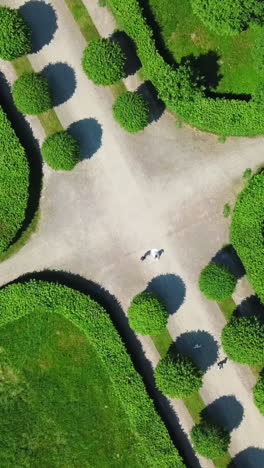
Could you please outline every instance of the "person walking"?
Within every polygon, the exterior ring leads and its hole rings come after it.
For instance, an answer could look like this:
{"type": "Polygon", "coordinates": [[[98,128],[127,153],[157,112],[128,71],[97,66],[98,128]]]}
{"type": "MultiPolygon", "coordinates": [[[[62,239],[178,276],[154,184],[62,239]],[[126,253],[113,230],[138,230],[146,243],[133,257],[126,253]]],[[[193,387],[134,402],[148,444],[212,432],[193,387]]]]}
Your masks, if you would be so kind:
{"type": "Polygon", "coordinates": [[[226,358],[222,360],[217,363],[218,367],[218,369],[222,369],[225,363],[226,363],[228,359],[226,356],[226,358]]]}
{"type": "Polygon", "coordinates": [[[156,259],[160,259],[160,258],[164,251],[164,249],[160,249],[160,250],[154,248],[145,252],[145,254],[140,258],[142,262],[143,261],[145,260],[147,256],[151,255],[152,257],[156,259]]]}

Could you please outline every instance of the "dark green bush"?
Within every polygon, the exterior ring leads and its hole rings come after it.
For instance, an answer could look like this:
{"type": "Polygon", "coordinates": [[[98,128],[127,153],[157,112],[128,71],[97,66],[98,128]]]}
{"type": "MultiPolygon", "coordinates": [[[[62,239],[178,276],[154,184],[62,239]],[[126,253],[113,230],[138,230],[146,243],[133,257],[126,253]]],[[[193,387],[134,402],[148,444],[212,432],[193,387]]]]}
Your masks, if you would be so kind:
{"type": "Polygon", "coordinates": [[[76,164],[80,161],[80,148],[79,144],[76,139],[72,136],[66,131],[62,131],[54,134],[46,138],[42,146],[41,151],[43,157],[46,163],[51,167],[56,170],[72,170],[76,164]]]}
{"type": "Polygon", "coordinates": [[[256,365],[264,365],[264,327],[259,318],[255,316],[248,317],[241,317],[239,318],[233,317],[226,326],[222,329],[222,345],[226,354],[227,354],[229,358],[240,363],[254,366],[256,365]]]}
{"type": "Polygon", "coordinates": [[[208,299],[218,301],[222,301],[226,299],[232,295],[235,289],[237,280],[235,276],[223,265],[215,263],[209,263],[201,272],[199,279],[199,286],[201,291],[208,299]]]}
{"type": "Polygon", "coordinates": [[[200,389],[202,385],[202,377],[203,373],[193,362],[189,357],[181,354],[169,351],[166,356],[166,357],[160,360],[154,372],[155,380],[158,389],[166,395],[172,398],[187,398],[200,389]]]}
{"type": "Polygon", "coordinates": [[[0,230],[0,253],[4,252],[9,246],[22,227],[25,217],[26,209],[28,204],[29,192],[29,167],[27,158],[24,149],[21,145],[11,125],[1,107],[0,108],[0,171],[1,175],[0,180],[0,189],[1,193],[0,202],[0,211],[1,215],[0,230]]]}
{"type": "Polygon", "coordinates": [[[191,431],[191,438],[195,451],[201,455],[209,459],[214,459],[219,457],[223,457],[226,453],[228,449],[230,442],[230,435],[228,430],[221,426],[216,425],[205,421],[194,426],[191,431]]]}
{"type": "Polygon", "coordinates": [[[224,217],[229,217],[231,212],[231,208],[229,203],[227,203],[224,205],[223,212],[224,217]]]}
{"type": "Polygon", "coordinates": [[[257,382],[253,389],[254,401],[255,404],[261,413],[264,414],[264,374],[263,370],[261,374],[260,374],[257,382]]]}
{"type": "Polygon", "coordinates": [[[241,260],[245,268],[250,283],[262,302],[264,303],[264,260],[263,237],[264,189],[264,170],[250,179],[238,197],[233,214],[231,226],[231,241],[241,260]]]}
{"type": "Polygon", "coordinates": [[[166,327],[168,315],[165,304],[154,294],[150,292],[142,292],[134,297],[128,310],[128,317],[129,323],[132,329],[138,333],[145,335],[158,335],[166,327]]]}
{"type": "Polygon", "coordinates": [[[142,130],[148,125],[149,109],[147,104],[143,97],[135,92],[128,91],[120,95],[116,100],[113,106],[113,114],[115,119],[120,125],[122,127],[130,133],[134,133],[142,130]]]}
{"type": "Polygon", "coordinates": [[[0,326],[4,325],[31,313],[36,313],[40,310],[47,312],[61,314],[83,331],[90,344],[94,347],[105,368],[108,373],[113,386],[113,391],[125,409],[131,428],[131,432],[138,435],[138,443],[142,445],[142,449],[145,453],[145,458],[142,462],[142,466],[153,468],[161,467],[166,468],[183,468],[184,464],[157,413],[152,401],[147,393],[141,377],[135,369],[130,357],[107,312],[96,302],[89,297],[77,291],[60,284],[41,281],[31,280],[27,282],[8,285],[0,291],[0,326]]]}
{"type": "Polygon", "coordinates": [[[157,90],[160,98],[168,108],[177,114],[180,118],[203,130],[209,131],[223,135],[255,135],[264,132],[264,112],[252,99],[248,102],[244,100],[207,97],[204,91],[197,89],[192,80],[192,76],[187,66],[181,66],[176,69],[167,64],[157,50],[151,29],[144,18],[137,0],[108,0],[108,4],[123,30],[133,39],[137,47],[137,52],[143,67],[144,74],[153,84],[157,90]]]}
{"type": "Polygon", "coordinates": [[[251,168],[247,168],[244,172],[243,174],[243,178],[246,179],[246,180],[251,178],[252,174],[252,170],[251,168]]]}
{"type": "Polygon", "coordinates": [[[4,6],[0,6],[0,57],[5,60],[9,60],[10,61],[16,58],[30,53],[32,47],[31,40],[31,32],[29,27],[16,9],[12,9],[4,6]]]}
{"type": "Polygon", "coordinates": [[[29,114],[34,115],[40,114],[52,108],[53,104],[52,95],[48,80],[44,77],[37,73],[31,72],[33,73],[25,73],[20,76],[15,82],[12,88],[12,92],[15,105],[19,111],[25,114],[29,114]]]}
{"type": "Polygon", "coordinates": [[[125,76],[124,69],[126,59],[120,45],[108,39],[103,38],[90,41],[89,45],[84,51],[82,61],[84,71],[90,80],[91,79],[96,85],[110,85],[116,82],[125,76]]]}

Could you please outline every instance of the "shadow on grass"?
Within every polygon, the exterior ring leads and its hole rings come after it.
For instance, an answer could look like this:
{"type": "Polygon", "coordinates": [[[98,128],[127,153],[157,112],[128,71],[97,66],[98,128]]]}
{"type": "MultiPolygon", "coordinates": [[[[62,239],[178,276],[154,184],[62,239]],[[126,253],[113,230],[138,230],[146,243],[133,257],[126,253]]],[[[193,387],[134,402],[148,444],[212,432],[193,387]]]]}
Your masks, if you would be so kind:
{"type": "Polygon", "coordinates": [[[196,56],[192,54],[186,56],[181,59],[181,64],[189,64],[193,74],[194,81],[198,83],[198,85],[206,88],[206,90],[214,89],[217,87],[223,76],[219,73],[220,67],[218,61],[221,57],[214,51],[208,51],[207,53],[196,56]]]}
{"type": "Polygon", "coordinates": [[[184,333],[179,336],[176,340],[175,345],[175,349],[179,352],[188,356],[192,358],[196,365],[205,372],[217,361],[218,357],[218,344],[215,340],[211,334],[206,331],[202,331],[198,330],[184,333]]]}
{"type": "Polygon", "coordinates": [[[185,285],[183,281],[178,275],[172,274],[163,274],[154,278],[149,282],[147,286],[146,291],[152,292],[158,295],[165,303],[167,308],[168,314],[172,314],[171,315],[177,311],[183,303],[185,298],[186,289],[185,285]]]}
{"type": "Polygon", "coordinates": [[[125,73],[126,77],[135,74],[141,67],[141,63],[137,55],[136,48],[135,44],[129,36],[123,31],[118,30],[113,33],[110,38],[111,40],[119,45],[124,53],[126,58],[125,67],[125,73]]]}
{"type": "Polygon", "coordinates": [[[244,410],[242,404],[237,400],[235,396],[232,395],[228,396],[224,396],[219,398],[214,401],[203,410],[202,409],[201,415],[202,419],[209,420],[218,425],[226,427],[230,432],[237,428],[243,420],[244,410]]]}
{"type": "MultiPolygon", "coordinates": [[[[177,416],[170,405],[166,397],[159,392],[156,388],[151,364],[145,356],[141,344],[134,333],[129,326],[127,318],[119,302],[114,295],[95,282],[86,279],[78,275],[63,271],[45,270],[43,271],[26,274],[7,284],[20,283],[33,279],[60,283],[88,295],[100,304],[109,314],[113,323],[121,336],[128,352],[136,369],[142,377],[145,385],[150,397],[154,400],[155,407],[163,420],[172,439],[179,452],[184,459],[187,467],[194,468],[200,468],[199,462],[180,424],[177,416]]],[[[5,284],[0,289],[6,286],[5,284]]]]}
{"type": "Polygon", "coordinates": [[[38,142],[34,136],[31,128],[25,118],[16,108],[13,102],[10,86],[2,72],[0,72],[0,104],[7,115],[16,134],[25,150],[28,160],[30,170],[29,179],[29,194],[28,203],[25,215],[25,218],[21,228],[17,233],[15,237],[10,244],[11,245],[18,241],[22,234],[30,225],[39,207],[39,203],[42,185],[42,159],[38,142]]]}
{"type": "Polygon", "coordinates": [[[264,466],[264,450],[259,448],[252,447],[248,447],[248,448],[242,451],[236,455],[230,463],[228,468],[263,468],[264,466]]]}
{"type": "Polygon", "coordinates": [[[48,65],[41,71],[41,75],[47,78],[51,87],[53,96],[53,103],[55,107],[62,104],[72,97],[75,91],[76,87],[76,80],[75,73],[72,67],[71,67],[65,63],[59,63],[53,63],[48,65]]]}
{"type": "Polygon", "coordinates": [[[57,17],[54,9],[50,4],[43,1],[36,0],[32,0],[27,2],[18,9],[21,15],[29,25],[31,27],[32,35],[32,53],[35,53],[41,50],[44,46],[49,44],[53,38],[55,33],[57,29],[57,17]]]}
{"type": "Polygon", "coordinates": [[[211,262],[221,264],[225,266],[235,275],[237,279],[242,278],[245,274],[245,270],[243,265],[236,251],[232,245],[230,244],[220,249],[212,259],[211,262]]]}
{"type": "Polygon", "coordinates": [[[92,118],[88,118],[75,122],[70,125],[68,129],[69,133],[79,142],[82,159],[90,159],[98,150],[101,146],[102,142],[102,127],[96,119],[92,118]]]}
{"type": "Polygon", "coordinates": [[[156,90],[156,89],[151,82],[152,81],[147,81],[145,82],[139,86],[136,92],[141,95],[143,96],[149,107],[149,119],[148,123],[152,123],[153,121],[157,121],[162,115],[165,109],[165,104],[158,98],[158,94],[156,90]]]}
{"type": "Polygon", "coordinates": [[[238,305],[233,314],[236,317],[244,317],[257,316],[262,319],[263,323],[264,321],[264,304],[262,304],[260,300],[256,295],[251,295],[253,296],[250,296],[245,299],[238,305]]]}

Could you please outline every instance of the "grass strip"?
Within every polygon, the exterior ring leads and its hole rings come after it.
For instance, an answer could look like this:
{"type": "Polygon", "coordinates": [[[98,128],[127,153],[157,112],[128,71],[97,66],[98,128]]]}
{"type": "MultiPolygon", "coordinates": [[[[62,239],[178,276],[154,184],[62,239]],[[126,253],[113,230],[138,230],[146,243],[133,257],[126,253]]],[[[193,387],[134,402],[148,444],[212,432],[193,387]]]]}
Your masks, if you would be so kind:
{"type": "Polygon", "coordinates": [[[200,421],[200,413],[206,406],[199,393],[197,392],[185,399],[183,399],[184,403],[192,417],[193,420],[197,425],[200,421]]]}
{"type": "MultiPolygon", "coordinates": [[[[79,28],[83,36],[88,43],[92,40],[96,39],[100,39],[101,37],[88,12],[85,5],[83,4],[82,0],[64,0],[73,17],[79,28]]],[[[122,93],[126,92],[126,88],[122,80],[121,80],[116,83],[110,86],[114,97],[116,98],[122,93]]]]}
{"type": "Polygon", "coordinates": [[[230,461],[231,463],[232,459],[229,453],[230,452],[226,452],[225,456],[220,458],[215,458],[217,459],[212,460],[216,468],[226,468],[230,466],[230,461]]]}
{"type": "Polygon", "coordinates": [[[224,315],[227,321],[229,321],[231,318],[234,311],[237,307],[237,306],[235,302],[231,296],[230,297],[220,302],[219,300],[217,303],[220,309],[224,315]]]}
{"type": "Polygon", "coordinates": [[[24,56],[17,58],[12,61],[12,64],[16,72],[18,77],[20,77],[23,73],[27,73],[34,72],[32,65],[27,56],[24,56]]]}
{"type": "Polygon", "coordinates": [[[160,355],[162,358],[165,357],[166,354],[169,348],[173,341],[169,333],[167,328],[165,328],[164,331],[159,334],[160,335],[151,336],[151,338],[160,355]]]}

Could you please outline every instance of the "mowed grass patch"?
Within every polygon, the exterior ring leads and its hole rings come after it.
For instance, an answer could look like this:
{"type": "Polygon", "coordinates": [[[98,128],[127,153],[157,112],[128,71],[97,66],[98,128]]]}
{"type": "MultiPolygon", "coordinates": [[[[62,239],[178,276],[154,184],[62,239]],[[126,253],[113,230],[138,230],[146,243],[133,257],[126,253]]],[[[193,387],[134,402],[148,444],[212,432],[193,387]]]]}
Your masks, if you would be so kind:
{"type": "Polygon", "coordinates": [[[112,386],[105,369],[95,350],[80,330],[62,316],[55,314],[49,314],[41,310],[0,328],[0,368],[1,374],[0,397],[1,438],[0,443],[0,466],[45,466],[62,467],[67,466],[98,467],[141,467],[139,449],[129,426],[129,421],[112,386]]]}
{"type": "Polygon", "coordinates": [[[207,29],[202,23],[197,16],[193,14],[190,0],[149,0],[150,7],[156,21],[159,25],[162,37],[166,46],[172,54],[177,62],[180,62],[182,58],[191,55],[197,57],[202,54],[206,54],[214,52],[217,56],[216,60],[212,54],[207,58],[201,58],[200,63],[201,74],[206,73],[212,81],[211,88],[219,92],[227,93],[248,94],[252,93],[262,78],[255,70],[251,53],[252,44],[261,33],[261,28],[250,28],[235,36],[220,36],[207,29]],[[216,74],[223,76],[214,88],[215,77],[216,74]]]}

